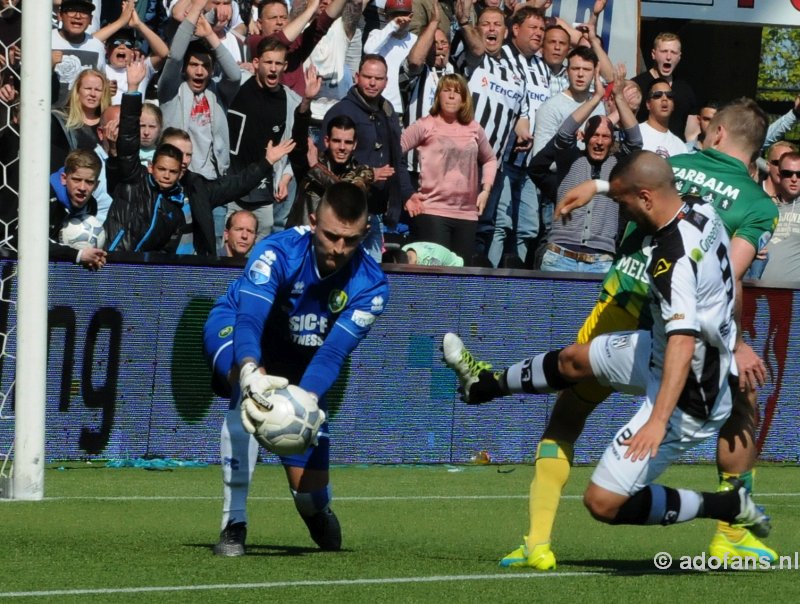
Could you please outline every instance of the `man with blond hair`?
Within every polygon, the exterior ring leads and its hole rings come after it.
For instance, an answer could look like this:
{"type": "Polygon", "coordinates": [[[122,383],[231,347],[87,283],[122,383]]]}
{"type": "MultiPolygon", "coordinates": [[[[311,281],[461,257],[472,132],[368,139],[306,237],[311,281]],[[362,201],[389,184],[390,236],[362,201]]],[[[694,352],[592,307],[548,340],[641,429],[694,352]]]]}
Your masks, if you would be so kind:
{"type": "MultiPolygon", "coordinates": [[[[663,32],[656,35],[651,53],[653,64],[651,68],[633,78],[642,91],[649,91],[655,79],[661,78],[670,84],[674,97],[674,109],[669,122],[669,130],[685,141],[685,131],[688,116],[696,114],[698,109],[695,93],[687,81],[674,77],[675,70],[681,60],[682,53],[679,35],[669,32],[663,32]]],[[[648,107],[644,103],[637,114],[637,118],[640,123],[646,121],[649,115],[648,107]]]]}

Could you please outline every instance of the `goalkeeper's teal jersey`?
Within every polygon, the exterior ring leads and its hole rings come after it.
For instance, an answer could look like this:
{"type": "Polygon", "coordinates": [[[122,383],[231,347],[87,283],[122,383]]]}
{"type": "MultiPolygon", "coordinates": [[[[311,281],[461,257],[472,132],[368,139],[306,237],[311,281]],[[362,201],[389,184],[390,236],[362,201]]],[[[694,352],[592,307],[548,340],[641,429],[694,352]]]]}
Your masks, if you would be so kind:
{"type": "MultiPolygon", "coordinates": [[[[765,247],[777,225],[778,210],[760,186],[751,179],[746,167],[741,161],[713,149],[708,149],[697,153],[674,156],[668,160],[672,166],[678,191],[683,195],[696,196],[713,205],[722,220],[731,239],[738,237],[747,241],[757,250],[765,247]]],[[[645,269],[648,258],[648,250],[641,247],[645,235],[632,222],[627,228],[614,263],[603,283],[599,298],[602,302],[611,300],[639,319],[643,327],[649,326],[650,322],[647,313],[647,301],[649,286],[645,269]]]]}

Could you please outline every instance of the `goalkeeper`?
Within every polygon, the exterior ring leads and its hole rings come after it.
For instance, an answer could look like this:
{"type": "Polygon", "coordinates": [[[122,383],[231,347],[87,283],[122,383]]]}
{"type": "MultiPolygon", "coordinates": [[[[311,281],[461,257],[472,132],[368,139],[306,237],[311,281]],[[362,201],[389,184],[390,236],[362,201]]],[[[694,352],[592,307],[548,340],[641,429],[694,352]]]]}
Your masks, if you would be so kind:
{"type": "MultiPolygon", "coordinates": [[[[743,99],[732,103],[718,112],[709,124],[706,151],[670,157],[679,193],[699,196],[713,205],[726,227],[732,243],[731,254],[737,290],[737,328],[741,311],[741,281],[757,252],[765,246],[776,226],[777,208],[749,176],[747,166],[762,146],[767,128],[767,118],[753,100],[743,99]]],[[[550,547],[551,533],[562,489],[569,475],[574,444],[593,408],[607,398],[611,390],[596,383],[583,383],[560,393],[536,453],[536,474],[530,488],[530,530],[523,544],[500,561],[501,566],[528,567],[544,570],[556,568],[556,558],[550,547]]],[[[648,285],[644,269],[646,261],[641,245],[641,231],[627,232],[614,265],[604,281],[599,300],[578,335],[577,343],[587,343],[599,334],[636,328],[647,299],[648,285]]],[[[755,420],[755,387],[765,380],[765,368],[751,347],[742,341],[740,328],[735,353],[741,389],[735,398],[732,414],[720,431],[718,449],[720,488],[730,489],[731,479],[740,480],[750,491],[756,454],[753,435],[755,420]]],[[[777,554],[746,530],[720,521],[708,553],[719,558],[749,557],[777,559],[777,554]]],[[[587,181],[566,194],[568,203],[561,215],[577,207],[576,200],[588,201],[597,192],[595,181],[587,181]]]]}
{"type": "MultiPolygon", "coordinates": [[[[255,244],[243,273],[216,302],[204,327],[204,352],[212,368],[214,389],[220,396],[230,396],[231,405],[221,428],[221,454],[223,474],[223,507],[221,536],[213,551],[220,556],[244,555],[247,523],[246,499],[258,452],[258,443],[244,428],[240,412],[241,398],[294,383],[318,398],[319,407],[327,412],[325,394],[337,378],[346,358],[366,335],[388,299],[388,284],[380,267],[360,246],[367,231],[367,203],[363,191],[353,183],[339,182],[328,187],[308,227],[296,227],[276,234],[255,244]]],[[[323,550],[341,549],[341,527],[330,506],[328,422],[324,423],[317,444],[301,454],[281,458],[296,507],[316,544],[323,550]]],[[[258,428],[258,421],[250,416],[250,421],[258,428]]]]}

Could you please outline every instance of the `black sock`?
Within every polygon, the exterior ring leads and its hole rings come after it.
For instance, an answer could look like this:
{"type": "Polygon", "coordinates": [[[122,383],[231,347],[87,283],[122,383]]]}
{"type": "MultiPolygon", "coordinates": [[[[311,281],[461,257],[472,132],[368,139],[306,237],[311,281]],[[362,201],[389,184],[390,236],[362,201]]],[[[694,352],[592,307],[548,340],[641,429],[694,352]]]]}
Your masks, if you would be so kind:
{"type": "Polygon", "coordinates": [[[702,509],[697,492],[684,491],[655,484],[646,487],[629,498],[619,510],[611,524],[655,525],[653,524],[669,525],[681,521],[685,521],[697,517],[702,509]]]}
{"type": "Polygon", "coordinates": [[[703,503],[697,517],[711,518],[730,523],[734,522],[741,511],[741,504],[739,496],[738,489],[729,491],[710,493],[702,493],[703,503]]]}

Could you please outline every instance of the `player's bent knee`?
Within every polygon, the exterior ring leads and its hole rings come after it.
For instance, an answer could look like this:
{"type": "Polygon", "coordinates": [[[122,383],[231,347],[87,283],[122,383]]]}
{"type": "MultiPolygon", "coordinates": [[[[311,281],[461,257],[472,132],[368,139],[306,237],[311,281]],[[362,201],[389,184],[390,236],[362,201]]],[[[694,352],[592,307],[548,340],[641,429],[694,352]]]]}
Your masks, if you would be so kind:
{"type": "Polygon", "coordinates": [[[329,483],[329,472],[326,470],[313,470],[306,468],[295,466],[285,465],[284,468],[286,473],[290,488],[295,491],[302,492],[313,492],[327,487],[329,483]]]}
{"type": "Polygon", "coordinates": [[[610,501],[604,497],[599,489],[592,488],[591,484],[584,494],[583,503],[593,518],[601,522],[610,523],[616,518],[620,507],[614,502],[610,501]]]}
{"type": "Polygon", "coordinates": [[[567,441],[543,438],[537,447],[535,460],[546,459],[557,459],[568,462],[572,466],[573,456],[573,448],[572,443],[567,441]]]}
{"type": "Polygon", "coordinates": [[[589,359],[589,344],[573,344],[559,351],[558,364],[559,371],[564,378],[572,381],[576,381],[592,377],[593,376],[589,359]]]}

